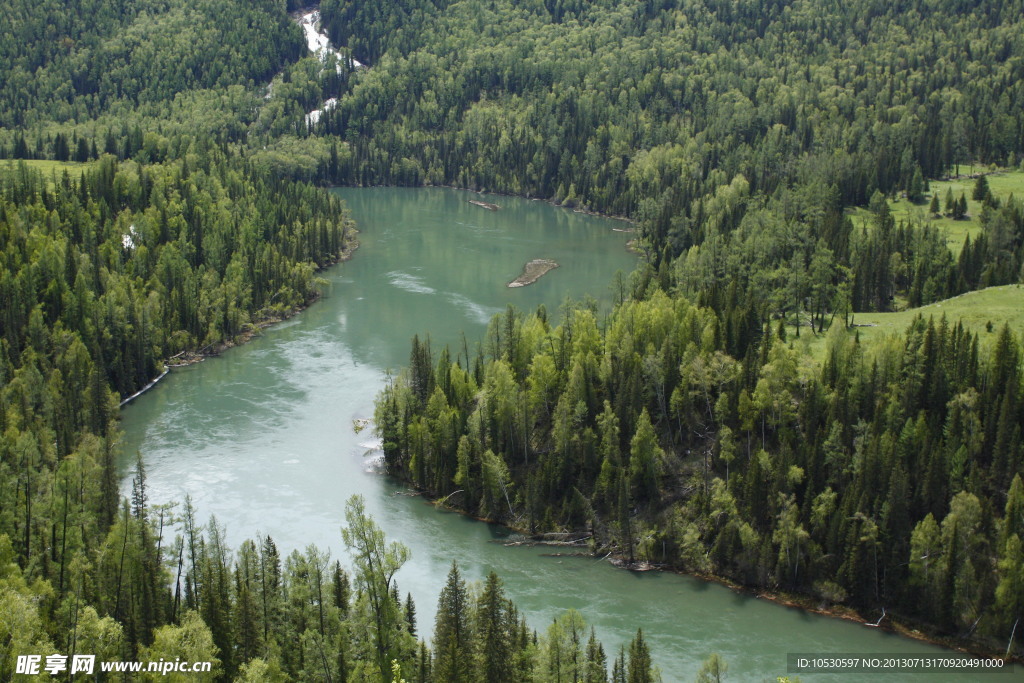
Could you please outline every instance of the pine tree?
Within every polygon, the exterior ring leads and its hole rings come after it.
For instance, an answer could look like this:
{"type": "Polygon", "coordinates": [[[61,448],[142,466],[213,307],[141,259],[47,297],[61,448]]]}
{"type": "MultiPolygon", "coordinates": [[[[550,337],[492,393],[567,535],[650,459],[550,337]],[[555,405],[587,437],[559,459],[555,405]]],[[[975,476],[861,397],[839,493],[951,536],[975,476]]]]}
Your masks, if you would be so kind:
{"type": "Polygon", "coordinates": [[[416,636],[416,614],[415,605],[411,593],[408,592],[404,607],[405,615],[408,626],[409,633],[414,637],[416,636]]]}
{"type": "Polygon", "coordinates": [[[603,647],[600,642],[598,642],[593,628],[592,628],[586,651],[586,683],[607,683],[608,679],[607,666],[607,662],[603,647]]]}
{"type": "Polygon", "coordinates": [[[991,193],[986,174],[980,174],[976,180],[975,183],[972,194],[972,199],[976,201],[983,202],[987,201],[991,199],[991,193]]]}
{"type": "Polygon", "coordinates": [[[415,335],[412,341],[412,348],[410,356],[410,385],[417,400],[421,405],[425,405],[428,398],[433,390],[434,383],[433,364],[431,355],[429,338],[421,343],[418,335],[415,335]]]}
{"type": "Polygon", "coordinates": [[[967,201],[965,196],[962,192],[960,198],[954,202],[953,211],[953,218],[957,220],[963,219],[966,216],[968,208],[967,201]]]}
{"type": "Polygon", "coordinates": [[[68,142],[66,136],[59,132],[54,139],[53,152],[54,159],[58,161],[65,162],[69,160],[70,156],[70,151],[68,142]]]}
{"type": "Polygon", "coordinates": [[[514,641],[517,625],[509,602],[505,596],[500,579],[495,572],[490,572],[485,581],[484,588],[476,607],[476,646],[477,650],[475,679],[489,683],[510,682],[516,680],[513,655],[515,648],[514,641]]]}
{"type": "Polygon", "coordinates": [[[263,635],[264,642],[268,643],[279,622],[281,575],[280,557],[275,543],[269,535],[260,542],[257,576],[255,586],[262,615],[263,635]]]}
{"type": "Polygon", "coordinates": [[[638,629],[637,634],[630,644],[627,683],[653,683],[654,677],[650,653],[643,636],[642,629],[638,629]]]}
{"type": "Polygon", "coordinates": [[[338,609],[340,614],[343,618],[347,616],[349,608],[350,587],[350,583],[347,572],[341,567],[340,562],[336,561],[334,566],[333,575],[333,588],[334,606],[338,609]]]}
{"type": "Polygon", "coordinates": [[[907,190],[908,200],[915,203],[923,202],[925,184],[921,168],[917,166],[911,179],[907,190]]]}
{"type": "Polygon", "coordinates": [[[235,568],[235,594],[233,618],[235,625],[235,638],[240,662],[246,662],[262,653],[262,626],[259,619],[260,609],[255,582],[258,575],[255,544],[250,540],[246,540],[239,549],[238,558],[235,568]]]}
{"type": "Polygon", "coordinates": [[[432,667],[435,679],[457,683],[468,682],[472,680],[471,644],[473,639],[470,629],[469,612],[467,606],[467,596],[465,583],[454,560],[446,584],[439,597],[433,644],[434,661],[432,667]]]}
{"type": "Polygon", "coordinates": [[[1006,628],[1015,630],[1024,607],[1024,553],[1020,537],[1014,534],[1007,542],[1001,554],[998,566],[1000,579],[995,591],[995,601],[1000,619],[1006,628]]]}
{"type": "Polygon", "coordinates": [[[613,664],[611,683],[627,683],[627,670],[625,649],[624,646],[620,646],[620,651],[613,664]]]}
{"type": "Polygon", "coordinates": [[[1000,538],[1000,545],[1004,545],[1012,536],[1024,534],[1024,485],[1019,474],[1015,474],[1012,481],[1008,492],[1000,538]]]}
{"type": "Polygon", "coordinates": [[[657,441],[657,436],[646,408],[644,408],[639,416],[635,433],[631,441],[630,475],[631,485],[637,501],[644,504],[650,503],[656,499],[658,490],[658,477],[659,463],[663,456],[663,452],[657,441]]]}

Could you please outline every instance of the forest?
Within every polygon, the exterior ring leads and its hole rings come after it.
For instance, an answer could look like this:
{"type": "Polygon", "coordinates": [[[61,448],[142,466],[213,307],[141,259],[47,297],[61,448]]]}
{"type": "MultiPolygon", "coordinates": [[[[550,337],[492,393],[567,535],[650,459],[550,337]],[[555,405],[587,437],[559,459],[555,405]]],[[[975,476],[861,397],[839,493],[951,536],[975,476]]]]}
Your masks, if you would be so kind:
{"type": "Polygon", "coordinates": [[[357,567],[351,575],[314,547],[281,559],[269,537],[226,548],[218,522],[148,504],[141,460],[131,501],[119,497],[117,405],[173,364],[228,346],[315,301],[318,270],[349,256],[356,245],[353,221],[322,185],[446,185],[520,195],[634,220],[644,265],[617,282],[614,312],[569,302],[560,313],[510,310],[496,318],[474,354],[432,348],[425,334],[412,342],[409,367],[384,388],[375,411],[389,471],[435,497],[472,514],[533,532],[585,531],[595,552],[615,552],[626,564],[672,568],[849,607],[981,650],[1020,653],[1014,634],[1024,607],[1024,535],[1022,330],[996,320],[981,330],[941,316],[917,317],[901,334],[868,343],[855,328],[858,313],[906,311],[983,288],[1022,282],[1024,215],[1020,196],[988,187],[1024,166],[1024,4],[1019,0],[739,0],[473,0],[321,1],[324,29],[363,69],[310,55],[291,13],[301,1],[13,0],[0,11],[0,480],[0,678],[10,678],[16,653],[56,648],[129,658],[216,658],[216,680],[650,680],[656,676],[641,632],[627,650],[606,654],[576,612],[563,615],[543,634],[527,629],[496,578],[468,586],[453,566],[431,640],[385,569],[406,559],[351,500],[345,540],[357,567]],[[972,225],[953,250],[942,225],[972,225]],[[306,117],[329,97],[338,102],[314,122],[306,117]],[[935,191],[946,180],[970,184],[960,193],[935,191]],[[823,349],[817,356],[803,351],[809,337],[823,349]]]}
{"type": "Polygon", "coordinates": [[[396,3],[390,13],[355,2],[323,2],[332,35],[374,66],[321,122],[315,133],[349,137],[352,183],[447,184],[550,198],[559,204],[634,217],[648,264],[617,288],[619,304],[607,319],[586,306],[568,304],[555,327],[545,311],[509,312],[495,320],[475,355],[434,348],[414,338],[408,368],[381,394],[376,411],[390,471],[462,510],[533,532],[587,531],[594,551],[613,550],[629,564],[646,563],[728,578],[741,585],[774,588],[877,615],[884,610],[913,628],[1002,651],[1012,644],[1021,606],[1019,539],[1022,397],[1019,330],[990,320],[984,339],[954,319],[919,318],[899,337],[866,347],[849,330],[860,312],[910,309],[985,287],[1021,282],[1024,224],[1018,197],[991,193],[986,172],[1017,167],[1021,159],[1020,14],[1001,3],[490,3],[396,3]],[[955,253],[937,225],[939,216],[978,224],[955,253]],[[969,192],[939,196],[928,183],[972,172],[969,192]],[[802,354],[799,336],[823,338],[823,359],[802,354]],[[920,218],[894,216],[893,200],[921,207],[920,218]],[[415,98],[388,95],[392,87],[413,88],[415,98]],[[867,208],[856,223],[848,209],[857,204],[867,208]]]}

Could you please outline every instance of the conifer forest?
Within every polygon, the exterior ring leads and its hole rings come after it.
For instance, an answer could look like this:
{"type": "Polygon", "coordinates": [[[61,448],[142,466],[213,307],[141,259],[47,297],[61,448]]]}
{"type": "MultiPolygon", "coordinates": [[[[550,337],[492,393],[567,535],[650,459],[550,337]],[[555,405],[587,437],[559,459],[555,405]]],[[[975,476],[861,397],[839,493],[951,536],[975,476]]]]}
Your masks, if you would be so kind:
{"type": "MultiPolygon", "coordinates": [[[[1020,659],[1024,653],[1024,150],[1024,0],[320,0],[95,0],[2,0],[0,39],[0,680],[54,680],[54,674],[18,670],[20,654],[89,653],[101,660],[208,660],[213,669],[172,681],[574,681],[628,683],[681,679],[658,666],[640,620],[627,643],[602,643],[583,609],[561,612],[543,626],[526,621],[497,571],[476,582],[454,557],[430,624],[395,578],[411,551],[380,528],[359,495],[337,504],[338,558],[310,543],[287,554],[269,534],[230,544],[223,526],[185,499],[175,506],[149,498],[145,454],[122,453],[120,405],[170,369],[243,343],[265,327],[318,304],[325,269],[361,255],[356,222],[332,186],[443,186],[544,200],[568,209],[628,219],[639,266],[631,273],[606,273],[612,304],[583,299],[494,315],[482,337],[449,348],[422,330],[409,341],[408,362],[378,387],[373,419],[386,473],[434,502],[538,540],[560,534],[586,539],[585,551],[631,569],[676,571],[850,615],[973,653],[1020,659]],[[297,16],[314,10],[332,49],[313,54],[297,16]],[[979,294],[1006,315],[964,304],[979,294]],[[872,320],[900,321],[886,336],[872,320]]],[[[727,661],[705,660],[697,680],[726,680],[727,661]]]]}

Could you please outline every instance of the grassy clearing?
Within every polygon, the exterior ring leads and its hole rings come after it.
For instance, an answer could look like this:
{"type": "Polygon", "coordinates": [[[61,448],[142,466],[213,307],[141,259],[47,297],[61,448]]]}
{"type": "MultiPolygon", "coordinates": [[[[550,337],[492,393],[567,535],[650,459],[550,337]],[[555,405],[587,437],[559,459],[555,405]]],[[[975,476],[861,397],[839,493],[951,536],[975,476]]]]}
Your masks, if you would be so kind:
{"type": "MultiPolygon", "coordinates": [[[[929,180],[929,190],[923,203],[915,204],[903,199],[890,200],[889,204],[896,222],[911,220],[920,223],[928,223],[936,227],[945,235],[948,246],[955,255],[959,255],[966,236],[970,234],[972,241],[980,230],[978,219],[982,203],[970,199],[975,183],[975,179],[965,177],[953,180],[929,180]],[[968,209],[966,218],[961,220],[944,217],[936,218],[928,211],[932,195],[937,195],[943,210],[947,190],[952,190],[953,196],[958,199],[962,192],[967,199],[968,209]]],[[[1004,200],[1012,194],[1018,199],[1024,199],[1024,171],[997,171],[987,175],[990,189],[995,197],[1004,200]]],[[[849,211],[857,228],[869,220],[870,215],[866,208],[858,207],[849,211]]]]}
{"type": "MultiPolygon", "coordinates": [[[[849,331],[850,336],[859,332],[861,343],[869,345],[892,335],[902,335],[918,313],[927,319],[931,315],[938,321],[944,314],[951,325],[959,321],[972,331],[978,334],[982,353],[986,350],[989,342],[993,341],[1005,322],[1020,340],[1024,335],[1024,285],[1014,284],[988,288],[959,295],[953,298],[914,309],[889,313],[856,313],[853,322],[857,326],[849,331]]],[[[788,338],[796,348],[801,349],[819,361],[823,358],[826,348],[826,335],[815,336],[803,327],[800,339],[795,339],[795,328],[788,328],[788,338]]]]}
{"type": "Polygon", "coordinates": [[[66,170],[71,177],[77,179],[82,170],[87,168],[94,162],[66,162],[47,160],[5,160],[0,162],[0,173],[15,171],[20,164],[24,163],[26,167],[41,172],[51,188],[54,184],[54,180],[60,178],[66,170]]]}

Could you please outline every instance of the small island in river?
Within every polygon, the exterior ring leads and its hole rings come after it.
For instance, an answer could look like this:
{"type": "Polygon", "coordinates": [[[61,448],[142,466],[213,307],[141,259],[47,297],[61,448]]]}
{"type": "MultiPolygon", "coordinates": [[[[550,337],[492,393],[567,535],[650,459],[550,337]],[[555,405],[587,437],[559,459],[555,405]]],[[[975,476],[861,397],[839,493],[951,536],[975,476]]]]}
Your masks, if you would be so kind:
{"type": "Polygon", "coordinates": [[[487,202],[480,201],[476,200],[468,200],[468,203],[477,206],[493,211],[497,211],[500,207],[499,205],[487,202]]]}
{"type": "Polygon", "coordinates": [[[524,265],[522,274],[507,285],[510,288],[522,287],[532,284],[552,269],[559,267],[558,263],[549,259],[535,259],[528,262],[524,265]]]}

